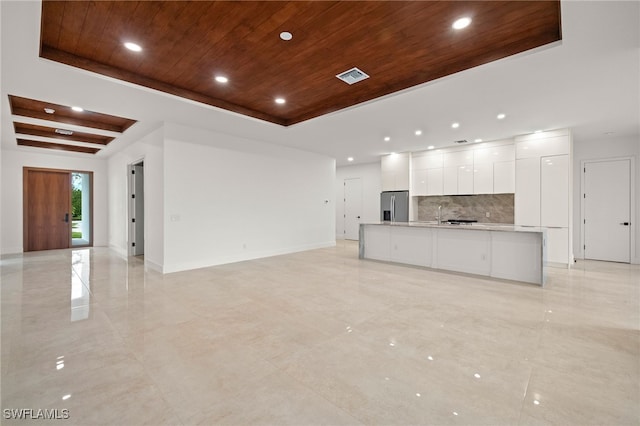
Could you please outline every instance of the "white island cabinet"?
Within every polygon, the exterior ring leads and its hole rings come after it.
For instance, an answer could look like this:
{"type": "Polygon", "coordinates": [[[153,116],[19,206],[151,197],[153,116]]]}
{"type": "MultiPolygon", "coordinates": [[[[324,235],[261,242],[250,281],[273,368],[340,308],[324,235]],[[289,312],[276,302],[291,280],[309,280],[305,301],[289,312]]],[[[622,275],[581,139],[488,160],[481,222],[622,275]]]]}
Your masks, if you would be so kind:
{"type": "Polygon", "coordinates": [[[442,270],[465,273],[543,285],[544,281],[545,241],[545,230],[499,225],[452,226],[411,222],[384,222],[372,224],[360,224],[360,258],[393,262],[442,270]]]}

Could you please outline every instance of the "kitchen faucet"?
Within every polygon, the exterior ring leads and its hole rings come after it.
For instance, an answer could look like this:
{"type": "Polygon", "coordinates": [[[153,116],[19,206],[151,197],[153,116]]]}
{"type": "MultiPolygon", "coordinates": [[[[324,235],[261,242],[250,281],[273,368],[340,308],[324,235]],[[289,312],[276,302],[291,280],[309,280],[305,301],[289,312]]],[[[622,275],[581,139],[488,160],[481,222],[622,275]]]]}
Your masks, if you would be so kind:
{"type": "Polygon", "coordinates": [[[442,222],[442,214],[441,216],[442,210],[442,205],[439,205],[438,208],[437,224],[440,225],[442,222]]]}

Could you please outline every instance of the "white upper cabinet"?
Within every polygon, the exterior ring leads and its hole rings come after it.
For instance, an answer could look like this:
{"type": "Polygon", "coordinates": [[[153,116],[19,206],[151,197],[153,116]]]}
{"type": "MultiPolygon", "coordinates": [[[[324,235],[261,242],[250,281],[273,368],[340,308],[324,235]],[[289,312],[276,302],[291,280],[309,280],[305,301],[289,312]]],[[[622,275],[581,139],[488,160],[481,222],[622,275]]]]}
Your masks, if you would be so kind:
{"type": "Polygon", "coordinates": [[[458,176],[457,195],[467,195],[474,194],[474,180],[473,165],[468,165],[464,166],[458,166],[458,176]]]}
{"type": "Polygon", "coordinates": [[[571,138],[567,129],[520,136],[515,138],[516,144],[516,159],[537,157],[566,154],[570,154],[571,146],[571,138]]]}
{"type": "Polygon", "coordinates": [[[493,193],[497,194],[506,193],[513,193],[516,191],[515,186],[515,160],[509,161],[493,162],[493,193]]]}
{"type": "Polygon", "coordinates": [[[411,159],[412,169],[415,170],[426,169],[439,168],[443,168],[443,153],[439,151],[429,151],[427,152],[414,154],[411,159]]]}
{"type": "Polygon", "coordinates": [[[443,195],[443,169],[441,166],[440,168],[426,169],[426,178],[427,186],[425,195],[443,195]]]}
{"type": "Polygon", "coordinates": [[[545,156],[541,158],[540,166],[541,198],[541,226],[550,227],[568,227],[569,221],[568,215],[569,213],[569,160],[568,155],[559,155],[557,156],[545,156]]]}
{"type": "Polygon", "coordinates": [[[494,175],[493,164],[489,162],[490,163],[474,163],[473,172],[473,184],[474,194],[490,194],[494,193],[494,175]]]}
{"type": "Polygon", "coordinates": [[[474,161],[473,156],[473,152],[470,148],[469,150],[446,152],[444,154],[443,161],[443,165],[445,168],[450,167],[468,166],[472,166],[474,161]]]}
{"type": "Polygon", "coordinates": [[[410,153],[402,153],[383,156],[381,160],[382,190],[383,191],[409,190],[410,182],[409,170],[410,158],[410,153]]]}
{"type": "Polygon", "coordinates": [[[458,166],[448,167],[443,168],[443,195],[458,195],[458,166]]]}
{"type": "Polygon", "coordinates": [[[428,195],[427,186],[427,171],[429,170],[424,169],[412,170],[411,189],[411,196],[424,196],[428,195]]]}

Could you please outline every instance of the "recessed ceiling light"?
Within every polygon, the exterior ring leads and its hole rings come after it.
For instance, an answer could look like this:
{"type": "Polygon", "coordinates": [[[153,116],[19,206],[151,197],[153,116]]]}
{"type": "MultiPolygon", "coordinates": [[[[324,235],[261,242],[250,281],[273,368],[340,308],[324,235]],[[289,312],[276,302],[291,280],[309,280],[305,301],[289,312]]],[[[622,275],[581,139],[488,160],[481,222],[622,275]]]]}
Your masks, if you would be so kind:
{"type": "Polygon", "coordinates": [[[226,83],[228,82],[228,78],[224,76],[218,75],[219,76],[215,76],[215,80],[220,83],[226,83]]]}
{"type": "Polygon", "coordinates": [[[280,33],[280,38],[285,41],[288,41],[292,39],[292,33],[285,31],[280,33]]]}
{"type": "Polygon", "coordinates": [[[276,98],[275,101],[278,104],[283,104],[287,101],[283,98],[276,98]]]}
{"type": "Polygon", "coordinates": [[[49,114],[53,114],[55,113],[55,109],[49,108],[44,108],[45,113],[49,114]]]}
{"type": "Polygon", "coordinates": [[[141,46],[135,43],[129,42],[125,42],[124,45],[127,49],[132,50],[130,51],[138,52],[142,51],[142,50],[141,46]]]}
{"type": "Polygon", "coordinates": [[[85,110],[82,108],[77,106],[73,106],[70,108],[74,111],[78,112],[82,112],[85,110]]]}
{"type": "Polygon", "coordinates": [[[477,143],[484,141],[480,138],[476,139],[473,141],[477,143]]]}
{"type": "Polygon", "coordinates": [[[455,21],[452,25],[453,28],[457,30],[465,28],[471,23],[471,18],[467,17],[463,17],[455,21]]]}
{"type": "Polygon", "coordinates": [[[533,132],[537,134],[542,132],[542,130],[536,130],[533,132]]]}
{"type": "Polygon", "coordinates": [[[384,137],[384,141],[387,142],[391,141],[390,140],[390,137],[386,136],[388,137],[384,137]]]}
{"type": "Polygon", "coordinates": [[[431,150],[435,148],[433,145],[431,145],[426,148],[429,150],[431,150]]]}
{"type": "Polygon", "coordinates": [[[452,123],[451,127],[455,129],[455,128],[459,128],[460,124],[457,122],[453,122],[455,123],[452,123]]]}
{"type": "Polygon", "coordinates": [[[55,129],[55,133],[63,135],[69,136],[73,134],[73,131],[65,129],[55,129]]]}
{"type": "Polygon", "coordinates": [[[497,115],[497,119],[500,119],[501,120],[505,118],[507,116],[503,113],[501,113],[497,115]]]}
{"type": "Polygon", "coordinates": [[[422,131],[420,130],[416,130],[415,133],[416,136],[420,136],[422,133],[422,131]]]}
{"type": "Polygon", "coordinates": [[[396,152],[391,152],[390,155],[396,155],[396,152]]]}
{"type": "Polygon", "coordinates": [[[354,161],[354,158],[353,157],[349,157],[346,159],[350,162],[354,161]]]}

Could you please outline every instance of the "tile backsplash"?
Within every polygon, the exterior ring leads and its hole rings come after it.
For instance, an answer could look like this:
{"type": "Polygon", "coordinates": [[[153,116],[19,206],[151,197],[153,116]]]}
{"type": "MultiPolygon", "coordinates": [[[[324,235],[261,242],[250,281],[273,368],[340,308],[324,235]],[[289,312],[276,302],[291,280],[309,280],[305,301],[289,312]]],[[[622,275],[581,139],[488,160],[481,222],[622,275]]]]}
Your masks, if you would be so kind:
{"type": "Polygon", "coordinates": [[[501,223],[514,224],[514,194],[483,194],[479,195],[461,195],[439,196],[422,196],[418,197],[418,221],[432,221],[437,218],[438,210],[438,206],[442,204],[442,220],[455,219],[474,219],[481,223],[501,223]],[[489,217],[486,216],[488,211],[489,217]]]}

